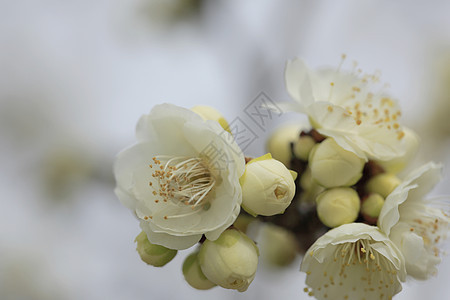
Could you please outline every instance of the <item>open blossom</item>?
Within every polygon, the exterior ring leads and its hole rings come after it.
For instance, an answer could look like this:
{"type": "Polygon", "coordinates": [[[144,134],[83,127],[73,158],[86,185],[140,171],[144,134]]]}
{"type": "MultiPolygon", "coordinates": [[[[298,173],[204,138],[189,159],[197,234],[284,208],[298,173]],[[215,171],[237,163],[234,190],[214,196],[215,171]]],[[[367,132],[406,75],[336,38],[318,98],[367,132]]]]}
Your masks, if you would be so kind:
{"type": "Polygon", "coordinates": [[[245,169],[245,158],[230,134],[215,121],[205,121],[197,114],[189,110],[168,104],[154,106],[149,115],[142,116],[138,123],[136,131],[137,143],[119,153],[114,168],[117,185],[115,192],[121,202],[135,213],[150,242],[173,249],[185,249],[197,243],[204,233],[208,239],[215,240],[227,228],[231,225],[239,214],[242,195],[239,179],[245,169]]]}
{"type": "Polygon", "coordinates": [[[372,85],[378,81],[378,77],[374,75],[363,75],[355,72],[351,73],[333,69],[325,69],[317,71],[311,71],[300,58],[287,62],[285,77],[287,90],[295,102],[279,104],[281,108],[287,111],[296,111],[308,115],[311,124],[319,133],[332,138],[345,150],[353,152],[363,159],[384,160],[390,160],[403,155],[405,151],[405,144],[403,140],[405,133],[399,121],[401,113],[396,102],[387,95],[373,91],[372,85]]]}
{"type": "Polygon", "coordinates": [[[441,170],[442,166],[434,163],[429,163],[414,171],[388,196],[382,209],[378,221],[379,227],[389,236],[402,252],[405,258],[407,274],[417,279],[426,279],[437,273],[436,266],[441,261],[440,257],[441,251],[439,248],[440,244],[446,237],[449,227],[450,219],[446,213],[432,204],[440,204],[437,199],[426,199],[425,196],[441,178],[441,170]]]}
{"type": "Polygon", "coordinates": [[[401,281],[405,280],[406,275],[403,256],[391,240],[376,227],[360,223],[352,223],[340,226],[329,231],[317,240],[306,253],[301,265],[301,270],[307,274],[306,283],[309,288],[305,288],[305,292],[318,299],[390,299],[401,290],[401,281]]]}

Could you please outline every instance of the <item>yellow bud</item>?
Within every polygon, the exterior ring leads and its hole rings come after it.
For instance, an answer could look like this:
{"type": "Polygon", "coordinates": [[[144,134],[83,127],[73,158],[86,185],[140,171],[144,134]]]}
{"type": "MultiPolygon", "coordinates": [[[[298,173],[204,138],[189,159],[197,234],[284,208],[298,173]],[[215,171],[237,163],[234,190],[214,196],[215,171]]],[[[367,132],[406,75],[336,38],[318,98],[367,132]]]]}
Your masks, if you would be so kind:
{"type": "Polygon", "coordinates": [[[190,109],[199,115],[205,120],[212,120],[218,122],[221,126],[222,128],[231,133],[230,130],[229,125],[225,118],[219,111],[212,107],[203,105],[199,105],[192,108],[190,109]]]}
{"type": "Polygon", "coordinates": [[[294,142],[293,150],[296,157],[304,161],[307,161],[309,156],[310,152],[315,145],[316,143],[314,139],[310,136],[305,135],[305,136],[300,137],[299,139],[294,142]]]}
{"type": "Polygon", "coordinates": [[[376,193],[380,194],[383,198],[385,198],[402,182],[399,178],[392,174],[388,173],[383,173],[373,177],[367,182],[366,187],[367,192],[372,193],[376,193]]]}
{"type": "Polygon", "coordinates": [[[218,239],[214,241],[206,240],[201,246],[198,258],[201,269],[205,276],[212,282],[224,288],[231,289],[235,289],[241,292],[245,292],[253,280],[255,276],[258,263],[258,258],[259,254],[258,249],[252,240],[243,233],[234,229],[228,229],[223,232],[218,239]]]}
{"type": "Polygon", "coordinates": [[[309,161],[309,165],[311,169],[313,179],[323,186],[328,188],[342,186],[350,186],[356,183],[361,177],[365,161],[352,152],[345,150],[341,147],[331,138],[328,138],[314,147],[310,154],[309,161]]]}
{"type": "Polygon", "coordinates": [[[149,242],[146,233],[143,231],[136,237],[135,241],[137,244],[137,250],[142,260],[148,264],[157,267],[162,267],[173,259],[177,253],[177,250],[169,249],[165,247],[158,245],[153,244],[149,242]]]}
{"type": "Polygon", "coordinates": [[[217,285],[210,281],[209,281],[203,273],[200,267],[198,260],[198,251],[189,255],[185,260],[182,267],[182,270],[185,280],[193,287],[200,290],[208,290],[217,285]]]}
{"type": "Polygon", "coordinates": [[[317,211],[319,219],[327,226],[333,228],[345,224],[354,222],[358,216],[360,208],[360,199],[356,191],[351,188],[342,187],[344,188],[333,188],[325,191],[319,194],[316,200],[317,204],[317,211]]]}
{"type": "Polygon", "coordinates": [[[378,218],[379,215],[382,208],[384,204],[384,198],[380,195],[376,193],[373,193],[363,200],[361,208],[361,213],[362,213],[367,216],[373,218],[378,218]]]}
{"type": "Polygon", "coordinates": [[[271,154],[267,154],[259,158],[254,159],[247,163],[245,172],[240,181],[242,189],[242,208],[253,216],[260,215],[269,216],[282,213],[290,205],[295,193],[295,186],[293,177],[296,173],[292,174],[281,162],[271,158],[271,154]]]}
{"type": "Polygon", "coordinates": [[[298,124],[289,124],[291,125],[286,125],[279,128],[272,134],[268,140],[266,145],[267,151],[271,153],[274,158],[282,162],[285,166],[289,166],[292,155],[291,147],[291,143],[295,142],[299,137],[302,130],[305,126],[298,124]]]}

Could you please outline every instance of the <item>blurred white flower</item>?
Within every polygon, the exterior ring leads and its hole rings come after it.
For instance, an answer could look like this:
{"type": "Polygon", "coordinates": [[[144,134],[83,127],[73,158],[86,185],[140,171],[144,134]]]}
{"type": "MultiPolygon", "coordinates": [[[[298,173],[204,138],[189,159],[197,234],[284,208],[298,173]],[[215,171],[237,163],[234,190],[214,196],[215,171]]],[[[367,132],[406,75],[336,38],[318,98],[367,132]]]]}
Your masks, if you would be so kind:
{"type": "Polygon", "coordinates": [[[406,275],[403,256],[393,242],[375,226],[371,226],[361,223],[352,223],[340,226],[329,231],[315,242],[306,253],[301,265],[301,270],[307,274],[306,283],[309,288],[305,288],[305,292],[319,299],[389,299],[401,290],[401,285],[400,281],[404,281],[406,275]]]}
{"type": "Polygon", "coordinates": [[[400,172],[405,169],[405,167],[413,161],[419,149],[419,145],[421,141],[418,135],[412,130],[404,127],[403,130],[405,134],[404,138],[405,148],[405,154],[388,161],[377,161],[378,164],[387,172],[396,174],[400,172]]]}
{"type": "Polygon", "coordinates": [[[296,111],[308,115],[312,126],[325,136],[332,137],[345,150],[353,152],[363,159],[389,160],[401,156],[406,152],[403,138],[405,134],[399,120],[401,113],[397,103],[385,94],[375,92],[370,87],[380,79],[375,75],[363,75],[358,72],[345,72],[334,69],[325,69],[317,71],[311,71],[300,58],[287,62],[285,77],[287,90],[295,102],[291,103],[282,103],[281,107],[287,111],[296,111]]]}
{"type": "Polygon", "coordinates": [[[114,168],[117,185],[115,192],[123,204],[132,210],[140,221],[141,228],[146,232],[150,242],[174,249],[185,249],[197,243],[204,233],[208,239],[214,240],[233,223],[239,213],[242,196],[239,178],[243,173],[245,168],[244,156],[231,135],[216,122],[203,120],[199,115],[187,109],[168,104],[163,104],[154,107],[149,115],[142,116],[138,123],[136,131],[138,142],[118,155],[114,168]]]}
{"type": "Polygon", "coordinates": [[[441,165],[430,162],[412,172],[387,198],[379,216],[378,223],[379,227],[389,236],[402,252],[406,261],[406,269],[408,274],[417,279],[426,279],[437,273],[436,266],[441,261],[440,257],[441,251],[439,248],[440,243],[445,239],[449,228],[450,217],[443,211],[432,205],[440,202],[435,199],[425,199],[425,195],[430,191],[441,178],[441,165]]]}

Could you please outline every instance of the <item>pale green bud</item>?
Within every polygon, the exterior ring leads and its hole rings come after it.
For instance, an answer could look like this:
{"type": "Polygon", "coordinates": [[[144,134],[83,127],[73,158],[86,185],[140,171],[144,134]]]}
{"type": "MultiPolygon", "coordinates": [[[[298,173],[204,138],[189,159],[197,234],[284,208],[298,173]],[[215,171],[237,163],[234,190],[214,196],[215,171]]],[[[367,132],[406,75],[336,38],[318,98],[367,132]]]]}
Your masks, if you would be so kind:
{"type": "Polygon", "coordinates": [[[291,147],[291,143],[295,142],[299,137],[302,130],[305,126],[298,124],[289,124],[291,125],[286,125],[279,128],[272,134],[268,140],[266,145],[267,151],[271,153],[274,158],[282,162],[285,166],[289,166],[291,160],[292,154],[291,147]]]}
{"type": "Polygon", "coordinates": [[[293,147],[293,151],[296,157],[304,161],[307,161],[311,150],[316,145],[316,141],[310,136],[305,135],[301,137],[295,141],[293,147]]]}
{"type": "Polygon", "coordinates": [[[311,171],[312,170],[308,167],[302,174],[300,178],[300,185],[303,191],[300,194],[300,201],[303,202],[310,202],[315,201],[316,198],[318,194],[319,194],[325,190],[326,189],[317,183],[317,182],[312,179],[311,171]]]}
{"type": "Polygon", "coordinates": [[[414,158],[419,148],[420,140],[417,134],[412,130],[407,128],[403,128],[404,136],[402,140],[405,144],[406,150],[405,154],[400,156],[397,158],[387,161],[376,161],[386,172],[396,174],[403,170],[414,158]]]}
{"type": "Polygon", "coordinates": [[[162,267],[173,259],[177,253],[177,250],[169,249],[165,247],[158,245],[150,243],[148,240],[146,233],[143,231],[136,237],[135,242],[137,242],[137,250],[142,260],[146,263],[153,266],[158,267],[162,267]]]}
{"type": "Polygon", "coordinates": [[[182,267],[182,270],[185,280],[193,287],[200,290],[207,290],[217,285],[210,281],[209,281],[203,273],[200,267],[198,260],[198,251],[189,255],[185,260],[182,267]]]}
{"type": "Polygon", "coordinates": [[[367,182],[366,187],[367,192],[372,193],[376,193],[380,194],[383,198],[386,198],[401,182],[401,180],[393,174],[387,173],[383,173],[373,177],[367,182]]]}
{"type": "Polygon", "coordinates": [[[235,289],[241,292],[245,292],[255,277],[258,261],[259,252],[254,242],[243,233],[235,229],[228,229],[223,232],[217,240],[213,241],[207,240],[202,244],[198,257],[201,269],[206,277],[214,283],[224,288],[231,289],[235,289]]]}
{"type": "Polygon", "coordinates": [[[212,120],[218,122],[221,126],[222,128],[231,133],[230,130],[229,125],[225,118],[219,111],[212,107],[203,105],[199,105],[192,108],[190,109],[199,115],[205,120],[212,120]]]}
{"type": "Polygon", "coordinates": [[[356,191],[351,188],[343,187],[341,188],[333,188],[325,191],[318,195],[316,200],[317,204],[317,211],[319,219],[327,226],[333,228],[345,224],[354,222],[358,216],[360,208],[360,199],[356,191]]]}
{"type": "Polygon", "coordinates": [[[371,218],[378,218],[379,215],[382,208],[384,204],[384,198],[380,195],[376,193],[373,193],[363,200],[361,207],[361,213],[371,218]]]}
{"type": "Polygon", "coordinates": [[[264,260],[275,266],[287,266],[295,260],[297,253],[298,246],[297,241],[295,237],[292,233],[281,227],[270,224],[261,227],[260,239],[258,239],[261,256],[264,260]]]}
{"type": "Polygon", "coordinates": [[[356,183],[361,177],[365,161],[352,152],[345,150],[341,147],[331,138],[327,138],[322,142],[314,147],[310,154],[309,161],[309,165],[311,169],[313,179],[323,186],[328,188],[342,186],[350,186],[356,183]]]}
{"type": "Polygon", "coordinates": [[[296,173],[288,170],[282,163],[272,158],[270,154],[266,154],[247,163],[245,172],[240,179],[242,190],[242,206],[245,211],[254,216],[259,215],[269,216],[282,213],[290,205],[295,193],[294,177],[296,173]]]}
{"type": "Polygon", "coordinates": [[[252,223],[256,220],[255,217],[250,216],[246,214],[240,214],[237,218],[233,224],[234,227],[242,232],[246,233],[249,226],[252,223]]]}

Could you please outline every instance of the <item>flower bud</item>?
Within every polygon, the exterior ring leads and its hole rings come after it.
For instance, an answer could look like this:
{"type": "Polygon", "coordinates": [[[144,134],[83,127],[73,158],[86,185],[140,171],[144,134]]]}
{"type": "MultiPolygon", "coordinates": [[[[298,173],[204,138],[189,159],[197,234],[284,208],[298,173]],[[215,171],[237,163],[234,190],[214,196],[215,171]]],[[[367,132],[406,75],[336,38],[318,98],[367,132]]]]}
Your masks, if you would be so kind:
{"type": "Polygon", "coordinates": [[[310,154],[309,161],[309,165],[311,169],[313,179],[323,186],[328,188],[342,186],[350,186],[356,183],[361,177],[365,161],[352,152],[345,150],[341,147],[331,138],[328,138],[314,147],[310,154]]]}
{"type": "Polygon", "coordinates": [[[300,178],[300,187],[302,188],[302,192],[300,194],[300,202],[312,202],[316,200],[317,195],[324,191],[325,189],[315,181],[312,179],[311,170],[310,168],[307,168],[302,174],[300,178]]]}
{"type": "Polygon", "coordinates": [[[343,188],[335,188],[324,191],[316,198],[318,216],[322,223],[331,228],[345,224],[354,222],[358,216],[360,208],[360,200],[356,191],[351,188],[341,187],[343,188]]]}
{"type": "Polygon", "coordinates": [[[293,262],[296,258],[298,245],[295,237],[292,233],[281,227],[270,224],[261,227],[260,240],[259,238],[258,243],[262,258],[266,261],[273,265],[283,267],[281,266],[286,266],[293,262]]]}
{"type": "Polygon", "coordinates": [[[169,249],[165,247],[158,245],[150,243],[148,240],[146,233],[143,231],[136,237],[135,242],[137,242],[137,250],[142,260],[146,263],[153,266],[158,267],[162,267],[173,259],[177,253],[177,250],[169,249]]]}
{"type": "Polygon", "coordinates": [[[218,122],[221,126],[222,128],[231,133],[230,130],[229,125],[225,118],[219,111],[212,107],[203,105],[199,105],[192,108],[191,109],[191,110],[199,115],[205,120],[212,120],[218,122]]]}
{"type": "Polygon", "coordinates": [[[372,193],[376,193],[380,194],[383,198],[385,198],[402,182],[399,178],[392,174],[388,173],[383,173],[373,177],[367,182],[366,187],[367,192],[372,193]]]}
{"type": "Polygon", "coordinates": [[[185,260],[182,267],[182,270],[185,280],[193,287],[200,290],[207,290],[217,285],[210,281],[209,281],[203,273],[200,267],[198,260],[198,251],[189,255],[185,260]]]}
{"type": "Polygon", "coordinates": [[[293,147],[293,151],[296,157],[304,161],[307,161],[309,156],[310,152],[317,142],[310,136],[305,135],[301,137],[295,141],[293,147]]]}
{"type": "Polygon", "coordinates": [[[376,221],[379,215],[384,204],[384,198],[380,195],[376,193],[371,193],[369,196],[364,199],[363,199],[361,207],[361,212],[364,217],[365,220],[372,224],[376,224],[376,221]]]}
{"type": "Polygon", "coordinates": [[[272,158],[270,154],[267,154],[258,158],[252,160],[247,163],[245,172],[240,180],[242,191],[242,206],[245,211],[254,216],[259,215],[269,216],[282,213],[290,205],[295,193],[294,177],[296,173],[288,170],[282,163],[272,158]]]}
{"type": "Polygon", "coordinates": [[[250,225],[256,220],[255,218],[246,214],[240,214],[237,218],[233,224],[234,227],[242,232],[246,233],[249,226],[250,225]]]}
{"type": "Polygon", "coordinates": [[[405,144],[406,150],[405,154],[394,159],[387,161],[376,161],[386,172],[396,174],[403,170],[407,164],[411,162],[415,156],[417,152],[419,145],[420,140],[416,133],[410,129],[406,128],[403,128],[404,135],[403,140],[405,144]]]}
{"type": "Polygon", "coordinates": [[[285,166],[289,167],[292,156],[291,143],[295,142],[299,137],[302,130],[304,126],[300,124],[289,124],[291,125],[286,125],[279,128],[272,134],[268,140],[266,145],[267,151],[271,153],[274,158],[282,162],[285,166]]]}
{"type": "Polygon", "coordinates": [[[258,263],[259,252],[254,242],[244,234],[235,229],[228,229],[222,233],[218,239],[214,241],[206,240],[202,245],[198,257],[201,269],[206,277],[214,283],[224,288],[231,289],[235,289],[241,292],[245,292],[255,276],[258,263]]]}

